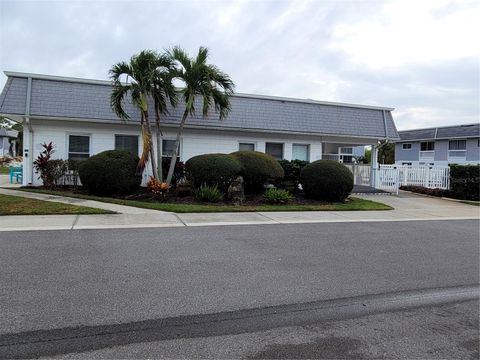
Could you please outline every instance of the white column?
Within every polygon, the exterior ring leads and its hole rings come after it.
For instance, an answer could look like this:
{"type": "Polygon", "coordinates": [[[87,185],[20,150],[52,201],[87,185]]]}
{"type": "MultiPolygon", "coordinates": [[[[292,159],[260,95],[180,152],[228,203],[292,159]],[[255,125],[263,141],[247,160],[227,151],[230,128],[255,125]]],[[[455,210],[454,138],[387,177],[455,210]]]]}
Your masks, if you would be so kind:
{"type": "Polygon", "coordinates": [[[24,122],[23,131],[23,160],[22,164],[23,168],[22,183],[23,186],[32,185],[33,179],[33,161],[32,157],[34,156],[33,145],[33,138],[32,140],[33,135],[30,131],[29,127],[24,122]]]}
{"type": "Polygon", "coordinates": [[[377,186],[376,185],[376,180],[378,165],[378,148],[374,145],[372,145],[371,156],[371,170],[370,185],[373,187],[377,186]]]}

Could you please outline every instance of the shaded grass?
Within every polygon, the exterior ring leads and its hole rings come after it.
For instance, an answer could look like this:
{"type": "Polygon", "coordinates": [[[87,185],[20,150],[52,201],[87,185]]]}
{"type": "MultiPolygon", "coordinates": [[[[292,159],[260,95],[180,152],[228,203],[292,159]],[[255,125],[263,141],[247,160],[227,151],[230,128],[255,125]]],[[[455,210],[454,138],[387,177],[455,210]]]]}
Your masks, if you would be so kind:
{"type": "Polygon", "coordinates": [[[296,204],[274,205],[265,204],[248,206],[250,205],[237,206],[225,204],[194,204],[166,203],[151,201],[128,200],[124,199],[105,197],[101,197],[65,191],[57,191],[41,189],[24,188],[17,190],[50,194],[104,202],[149,209],[180,213],[202,213],[225,212],[262,212],[295,211],[345,211],[368,210],[392,210],[390,206],[374,201],[350,197],[350,201],[343,203],[296,204]]]}
{"type": "Polygon", "coordinates": [[[480,201],[466,200],[462,200],[458,202],[462,203],[476,206],[480,206],[480,201]]]}
{"type": "Polygon", "coordinates": [[[0,194],[0,215],[38,215],[81,214],[111,214],[111,211],[67,204],[61,203],[27,198],[0,194]]]}

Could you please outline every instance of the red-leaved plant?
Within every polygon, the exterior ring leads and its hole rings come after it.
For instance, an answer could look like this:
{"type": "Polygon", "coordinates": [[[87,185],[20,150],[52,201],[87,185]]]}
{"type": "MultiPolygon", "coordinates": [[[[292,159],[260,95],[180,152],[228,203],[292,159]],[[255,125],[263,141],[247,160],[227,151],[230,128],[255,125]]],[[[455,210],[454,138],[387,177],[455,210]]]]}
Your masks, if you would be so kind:
{"type": "Polygon", "coordinates": [[[47,167],[53,153],[55,152],[53,143],[52,142],[46,143],[41,144],[43,150],[36,159],[33,163],[34,167],[35,167],[36,173],[40,173],[39,179],[43,180],[43,185],[49,188],[54,186],[54,178],[51,176],[49,176],[49,172],[47,171],[47,167]]]}
{"type": "Polygon", "coordinates": [[[162,200],[164,200],[165,199],[167,194],[170,187],[167,183],[162,182],[152,176],[150,176],[150,178],[147,184],[147,189],[156,197],[162,200]]]}

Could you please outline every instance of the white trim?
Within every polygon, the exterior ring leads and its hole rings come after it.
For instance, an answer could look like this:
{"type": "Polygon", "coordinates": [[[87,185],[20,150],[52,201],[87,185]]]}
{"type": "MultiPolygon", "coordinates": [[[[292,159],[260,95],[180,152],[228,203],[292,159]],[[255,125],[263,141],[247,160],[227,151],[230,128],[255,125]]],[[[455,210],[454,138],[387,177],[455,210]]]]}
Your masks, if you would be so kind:
{"type": "MultiPolygon", "coordinates": [[[[324,105],[371,109],[376,110],[394,111],[394,108],[388,107],[374,106],[357,104],[325,101],[321,101],[310,99],[304,99],[285,97],[266,95],[262,95],[243,93],[236,93],[232,96],[237,97],[250,98],[272,100],[286,102],[284,101],[324,105]]],[[[90,79],[41,74],[9,71],[4,71],[4,74],[9,77],[33,78],[36,79],[47,80],[82,83],[111,86],[112,85],[111,81],[106,80],[90,79]]]]}

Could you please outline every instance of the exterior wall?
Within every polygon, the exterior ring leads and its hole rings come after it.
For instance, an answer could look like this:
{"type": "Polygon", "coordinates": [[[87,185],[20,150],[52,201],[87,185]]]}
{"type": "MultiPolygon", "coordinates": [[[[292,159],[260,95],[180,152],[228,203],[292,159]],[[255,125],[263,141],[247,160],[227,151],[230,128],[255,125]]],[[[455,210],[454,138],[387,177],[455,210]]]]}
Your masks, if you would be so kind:
{"type": "Polygon", "coordinates": [[[403,142],[406,143],[411,143],[413,147],[409,150],[402,150],[402,143],[395,143],[395,164],[401,165],[404,162],[409,162],[413,165],[425,165],[425,163],[441,166],[447,166],[450,164],[480,164],[480,148],[478,143],[478,139],[467,139],[466,146],[466,154],[465,159],[454,159],[456,160],[449,159],[449,140],[435,140],[435,152],[433,161],[424,162],[419,160],[420,142],[403,142]]]}
{"type": "Polygon", "coordinates": [[[411,162],[416,161],[417,163],[419,159],[420,143],[418,142],[404,142],[407,143],[411,143],[412,145],[411,149],[406,150],[402,149],[403,143],[395,143],[395,161],[397,164],[401,164],[403,162],[411,162]]]}
{"type": "Polygon", "coordinates": [[[480,139],[469,139],[467,140],[466,149],[466,161],[476,162],[480,162],[480,146],[479,148],[480,143],[480,139]]]}
{"type": "Polygon", "coordinates": [[[448,140],[439,140],[435,141],[435,152],[434,161],[436,162],[441,161],[446,162],[444,161],[448,161],[448,150],[449,144],[448,140]]]}
{"type": "MultiPolygon", "coordinates": [[[[36,159],[42,150],[41,143],[54,142],[55,148],[54,159],[68,159],[68,135],[73,134],[90,136],[90,156],[103,151],[114,149],[115,143],[115,134],[139,135],[139,151],[140,155],[142,144],[139,125],[116,125],[92,123],[85,123],[62,121],[45,121],[31,120],[33,132],[33,137],[26,125],[24,133],[24,149],[32,148],[24,159],[24,185],[41,185],[38,175],[34,173],[32,162],[36,159]]],[[[213,130],[198,130],[186,129],[181,139],[180,152],[181,161],[185,161],[194,156],[207,153],[230,153],[238,150],[240,142],[254,142],[256,151],[265,152],[265,142],[275,142],[284,144],[284,158],[288,160],[292,159],[292,144],[310,144],[310,161],[321,159],[322,155],[322,143],[319,137],[284,134],[272,134],[257,132],[225,131],[213,130]]],[[[163,130],[164,139],[175,139],[176,133],[176,128],[167,128],[163,130]]],[[[148,164],[143,177],[143,184],[147,181],[152,172],[148,164]]],[[[156,140],[154,135],[153,142],[155,148],[156,140]]]]}

